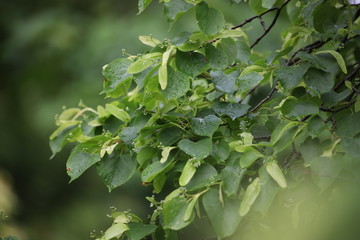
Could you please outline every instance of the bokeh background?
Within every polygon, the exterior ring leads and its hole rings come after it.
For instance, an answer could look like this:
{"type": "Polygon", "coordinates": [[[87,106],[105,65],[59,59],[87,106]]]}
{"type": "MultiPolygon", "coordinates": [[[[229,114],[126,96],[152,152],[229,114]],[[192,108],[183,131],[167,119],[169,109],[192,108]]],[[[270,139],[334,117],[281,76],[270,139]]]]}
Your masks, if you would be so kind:
{"type": "MultiPolygon", "coordinates": [[[[122,57],[122,49],[131,54],[135,54],[148,48],[138,41],[138,35],[152,35],[157,39],[172,38],[177,32],[197,30],[192,12],[186,14],[169,30],[161,5],[154,3],[142,15],[137,15],[137,1],[133,0],[34,0],[30,1],[20,0],[5,1],[0,0],[0,136],[0,210],[4,211],[0,221],[0,236],[13,235],[23,240],[69,240],[90,239],[90,232],[103,230],[110,226],[111,220],[105,216],[113,205],[119,210],[133,209],[134,213],[144,217],[149,213],[149,203],[143,198],[151,193],[151,189],[140,185],[140,180],[137,178],[110,193],[98,177],[94,167],[70,185],[65,169],[65,163],[70,149],[67,148],[53,159],[49,160],[51,153],[48,144],[48,137],[55,128],[54,116],[61,111],[63,106],[76,106],[81,99],[86,105],[95,107],[106,102],[99,93],[102,88],[101,67],[115,58],[122,57]]],[[[246,18],[255,14],[244,5],[232,5],[227,1],[211,1],[225,12],[227,21],[233,24],[241,23],[246,18]]],[[[288,21],[285,14],[281,19],[279,26],[272,31],[257,48],[269,52],[279,47],[280,33],[288,21]]],[[[261,30],[261,26],[256,23],[248,27],[250,38],[254,40],[261,30]]]]}

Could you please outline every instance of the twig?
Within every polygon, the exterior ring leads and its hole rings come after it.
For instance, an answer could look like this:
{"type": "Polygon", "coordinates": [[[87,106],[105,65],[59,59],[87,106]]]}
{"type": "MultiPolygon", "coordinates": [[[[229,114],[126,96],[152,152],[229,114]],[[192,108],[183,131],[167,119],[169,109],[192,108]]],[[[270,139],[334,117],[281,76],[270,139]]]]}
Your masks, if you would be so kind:
{"type": "Polygon", "coordinates": [[[268,100],[269,100],[275,91],[276,90],[275,86],[274,86],[267,96],[263,99],[253,108],[248,112],[253,112],[255,111],[263,104],[268,100]]]}
{"type": "Polygon", "coordinates": [[[355,100],[354,100],[350,102],[344,106],[337,109],[329,108],[322,107],[322,106],[319,108],[321,111],[333,113],[337,113],[350,107],[357,101],[355,100]]]}
{"type": "Polygon", "coordinates": [[[251,49],[259,43],[262,39],[264,37],[268,34],[277,21],[277,20],[280,15],[281,11],[291,0],[287,0],[277,9],[276,10],[276,14],[273,20],[268,28],[266,28],[266,29],[262,35],[260,35],[250,47],[250,49],[251,49]]]}
{"type": "Polygon", "coordinates": [[[296,63],[297,61],[294,60],[295,57],[299,52],[304,51],[308,53],[311,53],[314,49],[319,48],[325,44],[327,42],[331,40],[329,39],[325,40],[327,41],[322,41],[318,40],[312,43],[301,48],[295,52],[293,54],[290,58],[287,64],[285,65],[290,66],[296,63]]]}
{"type": "Polygon", "coordinates": [[[255,19],[260,18],[266,14],[268,13],[279,9],[279,7],[275,7],[271,8],[264,12],[259,15],[257,15],[247,19],[242,23],[238,25],[234,26],[231,28],[232,30],[242,27],[247,24],[251,22],[255,19]]]}
{"type": "Polygon", "coordinates": [[[355,64],[359,64],[358,65],[350,74],[346,75],[344,79],[337,83],[335,87],[333,88],[334,92],[336,90],[347,81],[351,81],[356,75],[360,70],[360,62],[359,62],[355,64]]]}

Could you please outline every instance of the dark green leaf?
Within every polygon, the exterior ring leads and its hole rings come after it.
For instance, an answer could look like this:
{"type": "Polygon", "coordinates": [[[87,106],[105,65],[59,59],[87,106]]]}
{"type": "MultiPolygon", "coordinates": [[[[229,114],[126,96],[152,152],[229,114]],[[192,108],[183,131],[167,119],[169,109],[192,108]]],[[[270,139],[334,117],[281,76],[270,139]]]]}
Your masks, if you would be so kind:
{"type": "Polygon", "coordinates": [[[360,133],[360,123],[359,118],[360,120],[360,112],[352,114],[349,113],[351,112],[346,111],[338,113],[335,118],[336,122],[336,132],[339,136],[344,137],[353,137],[359,133],[360,133]]]}
{"type": "Polygon", "coordinates": [[[232,93],[236,90],[235,88],[236,86],[235,81],[237,76],[235,76],[237,72],[233,73],[227,74],[222,71],[212,71],[211,70],[210,75],[212,78],[216,88],[221,91],[224,92],[228,93],[232,93]]]}
{"type": "Polygon", "coordinates": [[[281,107],[281,112],[287,117],[299,117],[314,114],[318,114],[319,112],[319,107],[314,101],[304,100],[300,100],[291,98],[291,99],[286,100],[282,106],[281,107]]]}
{"type": "Polygon", "coordinates": [[[212,68],[219,69],[226,67],[228,64],[228,56],[225,52],[220,49],[217,48],[211,44],[207,44],[205,47],[205,53],[206,57],[208,60],[209,64],[212,68]]]}
{"type": "Polygon", "coordinates": [[[345,152],[350,156],[356,159],[359,159],[360,157],[360,136],[356,136],[354,137],[346,137],[342,138],[341,144],[344,148],[345,152]]]}
{"type": "Polygon", "coordinates": [[[232,64],[235,60],[237,58],[238,50],[237,44],[233,39],[229,37],[230,38],[223,38],[217,46],[218,49],[226,53],[228,57],[228,65],[232,64]]]}
{"type": "Polygon", "coordinates": [[[197,142],[196,143],[192,141],[187,139],[183,139],[179,141],[178,145],[180,149],[189,155],[195,158],[200,160],[205,158],[211,153],[212,149],[212,142],[210,138],[204,138],[197,142]]]}
{"type": "Polygon", "coordinates": [[[231,196],[236,194],[239,188],[240,183],[244,174],[246,170],[241,168],[239,163],[236,160],[235,163],[231,165],[227,165],[221,172],[221,176],[223,181],[223,187],[224,191],[227,196],[231,196]]]}
{"type": "Polygon", "coordinates": [[[139,10],[138,14],[142,13],[146,8],[152,1],[153,0],[138,0],[138,10],[139,10]]]}
{"type": "Polygon", "coordinates": [[[198,167],[195,174],[187,185],[185,186],[188,191],[194,191],[205,187],[209,185],[213,182],[214,182],[217,175],[217,171],[216,170],[212,165],[208,164],[203,164],[199,167],[198,167]]]}
{"type": "Polygon", "coordinates": [[[225,115],[229,116],[233,120],[246,114],[248,109],[250,108],[250,106],[246,104],[242,104],[236,103],[238,104],[233,103],[219,102],[215,102],[213,108],[216,114],[220,116],[225,115]]]}
{"type": "Polygon", "coordinates": [[[336,179],[341,171],[343,166],[343,161],[342,157],[335,157],[331,158],[325,157],[320,157],[313,159],[311,163],[311,168],[313,177],[316,183],[323,191],[327,189],[336,179]]]}
{"type": "Polygon", "coordinates": [[[72,151],[68,159],[66,164],[67,172],[71,179],[70,182],[71,182],[77,178],[83,173],[90,167],[101,160],[100,155],[98,154],[90,154],[84,151],[83,152],[84,145],[82,144],[78,144],[72,151]]]}
{"type": "Polygon", "coordinates": [[[284,88],[288,90],[293,88],[297,86],[299,84],[310,65],[306,63],[298,65],[294,66],[282,67],[276,69],[275,72],[275,77],[281,84],[284,88]]]}
{"type": "Polygon", "coordinates": [[[237,81],[239,88],[242,93],[246,93],[251,89],[260,83],[264,78],[263,76],[255,72],[251,72],[239,77],[237,81]]]}
{"type": "Polygon", "coordinates": [[[204,71],[207,66],[207,64],[205,56],[199,53],[193,52],[186,52],[178,51],[177,50],[175,59],[177,68],[181,71],[188,74],[193,77],[197,76],[198,75],[204,71]]]}
{"type": "Polygon", "coordinates": [[[313,139],[310,138],[306,139],[300,147],[300,149],[299,149],[302,156],[306,165],[310,165],[312,160],[316,158],[320,157],[322,149],[320,144],[320,140],[317,138],[313,139]]]}
{"type": "Polygon", "coordinates": [[[163,216],[164,228],[167,229],[179,230],[185,227],[189,224],[191,223],[194,218],[194,213],[192,216],[188,221],[184,221],[183,218],[185,214],[186,210],[188,206],[188,202],[187,201],[183,195],[182,195],[175,197],[167,201],[165,200],[164,204],[163,211],[162,210],[163,216]]]}
{"type": "Polygon", "coordinates": [[[237,57],[235,57],[243,63],[247,63],[250,58],[251,54],[251,51],[249,45],[243,40],[238,40],[237,42],[236,40],[237,49],[238,49],[237,53],[237,57]]]}
{"type": "Polygon", "coordinates": [[[238,212],[239,210],[239,204],[238,200],[226,199],[223,205],[219,198],[219,191],[214,189],[210,189],[203,197],[202,202],[206,212],[213,227],[216,233],[219,238],[223,238],[229,236],[233,234],[237,228],[240,222],[241,218],[238,212]]]}
{"type": "Polygon", "coordinates": [[[167,128],[161,131],[159,135],[160,144],[161,144],[164,146],[170,146],[179,140],[181,136],[181,129],[180,129],[176,127],[170,127],[172,128],[167,128]]]}
{"type": "Polygon", "coordinates": [[[194,132],[197,135],[202,136],[206,136],[211,137],[218,128],[221,122],[221,119],[213,115],[209,115],[203,118],[195,118],[191,119],[191,128],[194,132]]]}
{"type": "Polygon", "coordinates": [[[126,231],[126,235],[128,238],[128,240],[140,240],[144,238],[146,236],[150,234],[156,230],[157,226],[152,224],[148,224],[133,222],[131,222],[126,225],[130,228],[126,231]]]}
{"type": "Polygon", "coordinates": [[[264,1],[262,0],[249,0],[249,5],[252,10],[257,14],[260,14],[266,10],[266,8],[264,8],[262,2],[264,1]]]}
{"type": "Polygon", "coordinates": [[[186,94],[186,93],[190,88],[190,80],[188,76],[181,72],[173,70],[170,66],[168,69],[168,85],[166,89],[163,92],[167,99],[177,99],[181,97],[186,94]]]}
{"type": "Polygon", "coordinates": [[[151,182],[157,175],[161,173],[170,165],[172,161],[169,160],[163,163],[160,163],[160,161],[157,161],[151,164],[144,169],[141,175],[141,178],[143,182],[151,182]]]}
{"type": "Polygon", "coordinates": [[[225,24],[225,20],[223,14],[219,11],[215,9],[209,7],[206,2],[202,2],[196,6],[196,17],[198,24],[198,25],[201,30],[202,31],[208,35],[214,35],[219,32],[223,29],[225,24]]]}
{"type": "Polygon", "coordinates": [[[325,122],[318,116],[314,116],[313,119],[312,117],[308,123],[308,124],[307,128],[310,135],[310,136],[315,137],[320,135],[323,130],[325,130],[326,126],[325,122]]]}
{"type": "Polygon", "coordinates": [[[229,157],[230,153],[230,149],[228,143],[224,141],[222,141],[213,146],[213,150],[211,154],[211,155],[218,163],[223,162],[229,157]]]}
{"type": "Polygon", "coordinates": [[[332,88],[334,84],[334,79],[333,79],[331,74],[327,72],[325,72],[319,69],[313,68],[309,68],[305,76],[304,81],[309,88],[315,91],[320,94],[322,94],[330,91],[332,88]]]}
{"type": "Polygon", "coordinates": [[[122,88],[123,83],[127,81],[132,79],[132,75],[127,72],[128,67],[134,62],[130,60],[125,58],[119,58],[104,66],[102,73],[104,75],[105,79],[102,93],[105,93],[107,97],[118,97],[119,95],[119,88],[122,88]]]}
{"type": "Polygon", "coordinates": [[[101,161],[97,166],[97,170],[99,175],[107,186],[110,191],[126,182],[132,177],[135,172],[136,168],[136,160],[128,154],[124,154],[120,155],[118,151],[114,151],[111,155],[105,155],[101,161]]]}
{"type": "Polygon", "coordinates": [[[168,21],[171,24],[177,21],[177,20],[180,16],[191,8],[193,7],[193,5],[186,2],[187,1],[181,0],[172,0],[168,2],[165,2],[164,5],[164,11],[168,21]]]}

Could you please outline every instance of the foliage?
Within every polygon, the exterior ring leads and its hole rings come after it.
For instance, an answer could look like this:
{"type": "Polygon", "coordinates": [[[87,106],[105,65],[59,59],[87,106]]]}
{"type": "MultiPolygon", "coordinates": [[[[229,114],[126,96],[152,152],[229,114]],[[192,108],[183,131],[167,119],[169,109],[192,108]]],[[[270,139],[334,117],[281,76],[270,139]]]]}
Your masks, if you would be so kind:
{"type": "MultiPolygon", "coordinates": [[[[171,25],[184,13],[193,8],[199,31],[183,32],[173,39],[161,41],[150,36],[140,36],[140,41],[151,48],[146,52],[117,59],[103,67],[104,83],[103,95],[114,100],[95,109],[86,106],[82,103],[76,108],[65,109],[56,119],[57,129],[50,137],[50,144],[54,155],[68,143],[75,144],[67,163],[67,172],[72,182],[91,166],[95,165],[98,173],[110,191],[131,179],[138,170],[144,185],[152,185],[155,196],[147,198],[155,209],[150,218],[144,220],[129,212],[113,212],[113,225],[98,239],[107,240],[115,238],[142,239],[151,233],[151,239],[176,239],[175,231],[185,228],[197,218],[207,217],[219,239],[233,235],[241,221],[250,221],[245,217],[257,212],[265,216],[279,192],[292,191],[311,179],[320,194],[330,190],[336,179],[345,171],[351,172],[352,163],[360,157],[359,122],[360,99],[359,95],[360,47],[358,39],[360,32],[360,12],[357,7],[341,1],[287,1],[250,0],[248,4],[257,15],[232,28],[221,11],[210,6],[208,2],[200,0],[163,0],[166,17],[171,25]],[[254,49],[275,26],[279,16],[286,13],[292,23],[282,32],[282,47],[271,54],[259,52],[254,49]],[[250,41],[244,26],[258,19],[265,29],[256,40],[250,41]],[[267,27],[262,18],[268,14],[273,18],[267,27]],[[165,184],[173,186],[171,191],[163,193],[165,184]],[[166,196],[161,200],[157,200],[157,195],[166,196]]],[[[139,0],[139,14],[145,9],[153,0],[139,0]]],[[[305,199],[301,199],[291,204],[296,210],[305,199]]],[[[237,0],[230,0],[234,4],[244,4],[237,0]]]]}

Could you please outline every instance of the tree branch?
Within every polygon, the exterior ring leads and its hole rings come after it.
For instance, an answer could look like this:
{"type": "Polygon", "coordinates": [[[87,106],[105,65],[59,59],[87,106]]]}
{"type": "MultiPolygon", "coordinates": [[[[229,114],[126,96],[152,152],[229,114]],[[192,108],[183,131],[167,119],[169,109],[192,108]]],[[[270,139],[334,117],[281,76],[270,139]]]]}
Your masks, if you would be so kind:
{"type": "Polygon", "coordinates": [[[263,99],[253,108],[249,111],[249,113],[252,112],[256,111],[260,106],[270,99],[274,92],[275,92],[276,88],[275,86],[274,86],[267,96],[263,99]]]}

